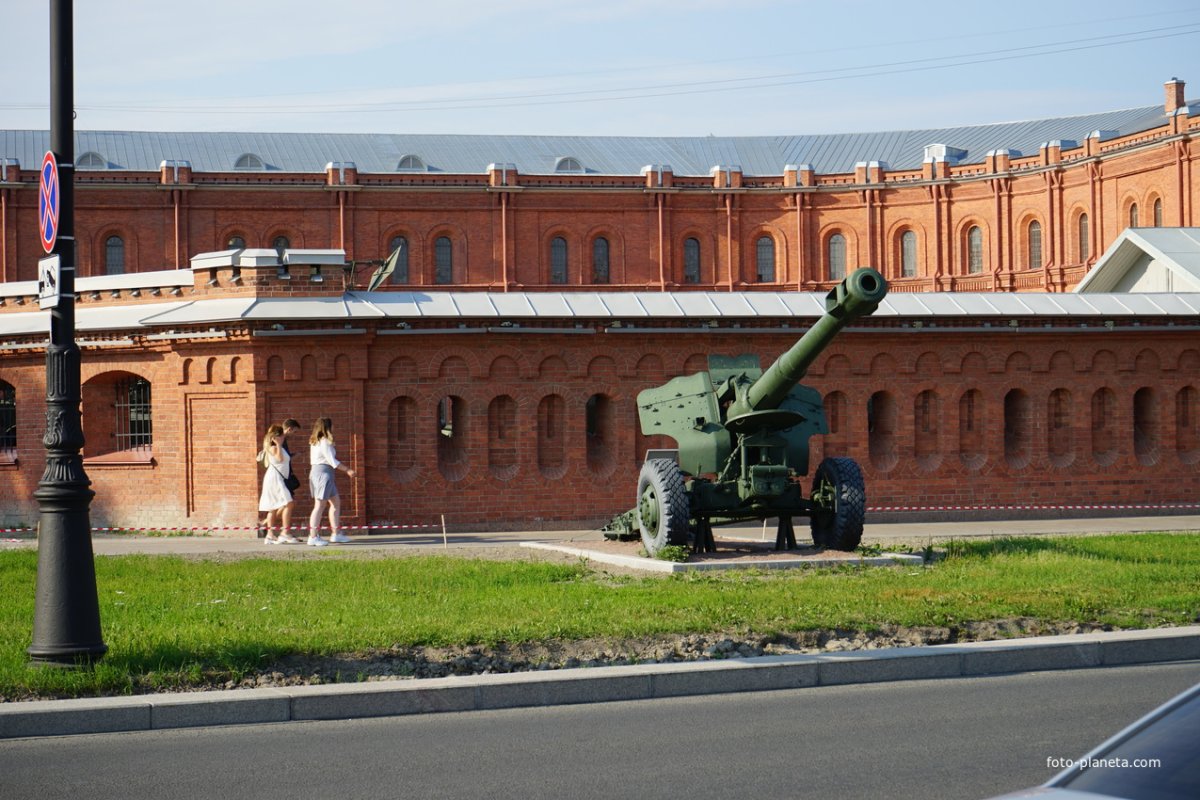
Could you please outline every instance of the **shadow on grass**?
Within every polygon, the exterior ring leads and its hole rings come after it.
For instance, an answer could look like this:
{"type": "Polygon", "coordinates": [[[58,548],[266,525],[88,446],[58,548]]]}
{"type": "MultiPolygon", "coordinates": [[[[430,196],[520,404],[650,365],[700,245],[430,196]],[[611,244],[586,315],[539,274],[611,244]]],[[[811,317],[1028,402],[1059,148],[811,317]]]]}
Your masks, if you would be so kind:
{"type": "Polygon", "coordinates": [[[1194,537],[1186,537],[1173,534],[1132,534],[1122,537],[1103,537],[1094,539],[1086,537],[1054,538],[1006,537],[983,541],[950,541],[946,547],[946,558],[985,559],[1002,556],[1027,556],[1047,552],[1078,558],[1130,563],[1150,564],[1159,563],[1176,565],[1186,562],[1200,561],[1193,547],[1181,548],[1177,546],[1186,539],[1194,545],[1194,537]]]}

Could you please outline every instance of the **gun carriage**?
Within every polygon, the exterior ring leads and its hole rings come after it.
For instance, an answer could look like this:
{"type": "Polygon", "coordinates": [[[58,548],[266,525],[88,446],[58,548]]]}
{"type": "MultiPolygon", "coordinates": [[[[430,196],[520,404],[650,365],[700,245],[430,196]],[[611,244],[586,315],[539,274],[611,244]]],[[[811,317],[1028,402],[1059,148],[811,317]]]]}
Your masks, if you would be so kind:
{"type": "Polygon", "coordinates": [[[859,268],[826,295],[826,312],[799,340],[764,371],[756,355],[710,355],[708,371],[673,379],[664,385],[642,391],[637,398],[641,430],[644,435],[664,435],[675,440],[678,449],[649,451],[638,478],[636,507],[614,518],[604,529],[608,538],[641,538],[650,556],[669,545],[686,545],[691,534],[696,550],[712,549],[712,526],[740,521],[779,517],[778,547],[796,546],[791,517],[809,516],[814,545],[840,550],[853,550],[861,542],[865,505],[865,489],[861,468],[852,458],[825,457],[815,471],[810,491],[806,492],[798,478],[809,473],[809,437],[829,432],[820,392],[799,383],[815,360],[847,324],[873,313],[888,291],[883,275],[871,268],[859,268]]]}

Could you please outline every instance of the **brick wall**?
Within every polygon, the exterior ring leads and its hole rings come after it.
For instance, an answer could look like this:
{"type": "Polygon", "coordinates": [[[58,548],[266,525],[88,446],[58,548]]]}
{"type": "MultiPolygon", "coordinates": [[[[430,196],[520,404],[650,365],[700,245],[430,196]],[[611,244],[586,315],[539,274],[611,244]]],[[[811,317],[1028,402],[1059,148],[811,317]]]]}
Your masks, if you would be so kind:
{"type": "MultiPolygon", "coordinates": [[[[339,457],[359,471],[355,479],[338,474],[347,523],[439,524],[468,529],[576,525],[600,521],[633,505],[637,469],[645,449],[667,443],[639,435],[635,402],[638,391],[704,367],[708,352],[758,352],[765,364],[792,343],[792,333],[740,333],[732,329],[618,333],[589,323],[570,332],[398,332],[372,328],[368,333],[285,336],[232,335],[228,340],[85,349],[83,370],[86,468],[97,493],[91,519],[97,526],[252,526],[262,472],[252,460],[265,425],[291,416],[306,429],[291,439],[300,476],[307,470],[307,427],[316,416],[332,417],[339,457]],[[145,377],[154,391],[152,459],[115,458],[104,444],[112,426],[112,378],[125,375],[145,377]]],[[[863,464],[870,507],[1000,504],[1193,503],[1200,489],[1200,352],[1192,329],[1155,329],[1049,320],[1051,329],[985,329],[965,320],[954,332],[874,323],[847,331],[818,359],[806,380],[826,396],[833,432],[813,440],[812,465],[828,454],[849,455],[863,464]]],[[[44,466],[40,440],[45,361],[31,354],[0,357],[0,379],[16,388],[19,464],[0,464],[0,522],[34,522],[37,510],[30,497],[44,466]]],[[[311,509],[306,483],[299,492],[297,521],[311,509]]]]}

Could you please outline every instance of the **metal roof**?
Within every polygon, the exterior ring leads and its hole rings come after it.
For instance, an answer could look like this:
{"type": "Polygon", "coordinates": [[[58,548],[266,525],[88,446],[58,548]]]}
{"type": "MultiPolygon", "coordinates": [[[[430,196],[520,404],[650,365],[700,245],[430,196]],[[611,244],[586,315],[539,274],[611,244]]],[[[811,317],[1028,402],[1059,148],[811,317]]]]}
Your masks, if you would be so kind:
{"type": "MultiPolygon", "coordinates": [[[[376,320],[440,320],[455,324],[467,320],[519,321],[529,319],[580,321],[626,321],[641,325],[647,322],[681,320],[744,322],[758,320],[813,320],[825,313],[823,293],[768,292],[738,293],[718,292],[663,293],[659,292],[521,292],[499,293],[465,292],[349,292],[337,298],[226,298],[82,308],[76,312],[79,330],[158,330],[180,326],[224,324],[238,322],[324,322],[376,320]]],[[[874,316],[879,319],[982,318],[1003,320],[1049,318],[1200,317],[1200,293],[1150,294],[990,293],[896,293],[884,298],[874,316]]],[[[48,311],[0,314],[0,336],[32,335],[48,331],[48,311]]]]}
{"type": "MultiPolygon", "coordinates": [[[[106,131],[77,131],[75,149],[77,158],[89,152],[98,154],[112,170],[157,171],[163,161],[188,161],[196,172],[233,172],[239,157],[251,153],[262,160],[265,172],[318,173],[330,162],[353,162],[361,173],[395,173],[403,156],[416,155],[434,173],[483,174],[492,163],[512,163],[523,174],[554,174],[558,158],[575,157],[589,174],[638,175],[645,165],[668,164],[677,176],[707,176],[713,166],[739,165],[745,175],[780,175],[788,164],[809,164],[819,173],[850,173],[859,161],[883,161],[896,170],[920,169],[927,144],[944,144],[967,152],[961,163],[981,163],[989,150],[1005,149],[1032,156],[1044,142],[1062,140],[1084,141],[1093,130],[1114,131],[1123,135],[1159,127],[1167,121],[1162,104],[1087,115],[950,128],[860,133],[740,137],[631,137],[398,134],[234,133],[106,131]]],[[[15,159],[26,169],[35,169],[49,147],[49,132],[33,130],[0,130],[0,157],[15,159]]]]}
{"type": "Polygon", "coordinates": [[[1076,293],[1109,292],[1119,288],[1124,276],[1139,261],[1148,255],[1159,268],[1174,274],[1178,282],[1174,287],[1189,291],[1200,289],[1200,227],[1175,227],[1171,228],[1127,228],[1118,236],[1075,289],[1076,293]]]}

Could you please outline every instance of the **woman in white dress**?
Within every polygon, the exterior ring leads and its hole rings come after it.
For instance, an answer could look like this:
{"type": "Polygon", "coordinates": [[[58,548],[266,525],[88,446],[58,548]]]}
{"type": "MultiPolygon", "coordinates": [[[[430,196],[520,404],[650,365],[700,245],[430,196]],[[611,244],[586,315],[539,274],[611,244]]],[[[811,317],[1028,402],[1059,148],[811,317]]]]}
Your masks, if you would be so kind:
{"type": "Polygon", "coordinates": [[[265,540],[267,544],[290,543],[299,542],[285,528],[276,535],[275,531],[280,522],[281,517],[288,518],[293,498],[285,483],[286,479],[290,473],[290,453],[281,444],[284,433],[281,425],[273,425],[268,428],[263,441],[262,457],[265,471],[259,505],[259,510],[267,513],[265,523],[267,530],[265,540]]]}
{"type": "Polygon", "coordinates": [[[329,418],[319,418],[314,423],[310,439],[310,488],[314,501],[314,507],[310,515],[308,545],[320,547],[331,543],[349,543],[351,539],[339,531],[340,501],[335,480],[335,470],[343,470],[353,479],[355,472],[337,459],[333,444],[332,423],[329,418]],[[329,541],[320,537],[320,527],[323,511],[327,505],[331,534],[329,541]]]}

